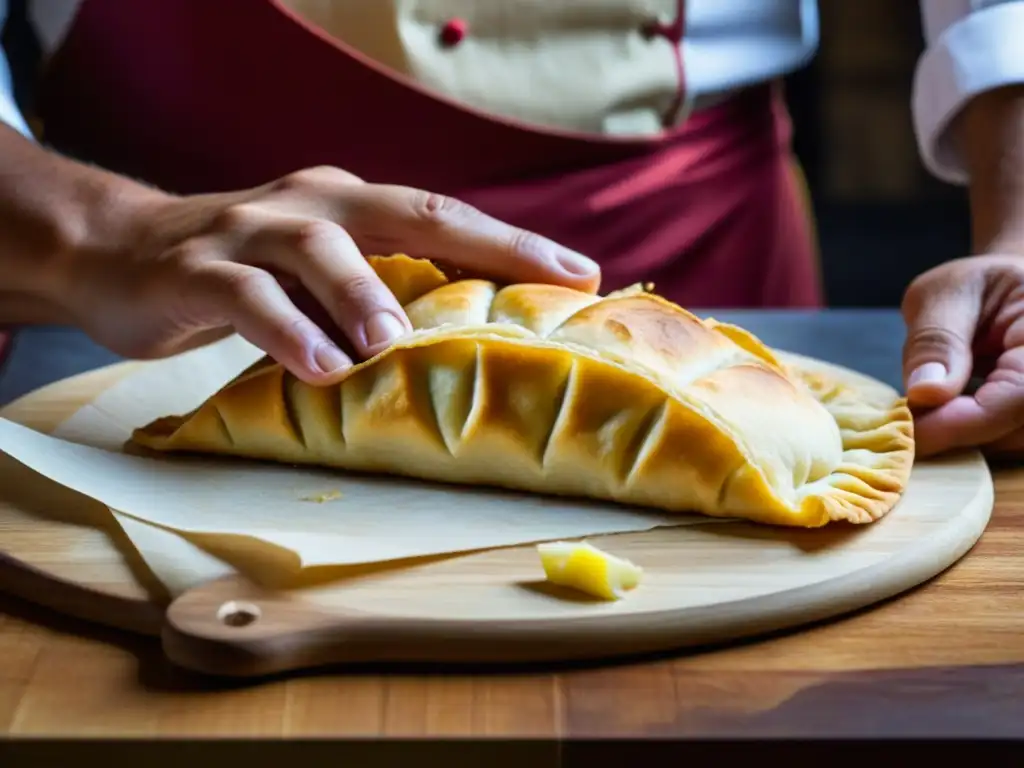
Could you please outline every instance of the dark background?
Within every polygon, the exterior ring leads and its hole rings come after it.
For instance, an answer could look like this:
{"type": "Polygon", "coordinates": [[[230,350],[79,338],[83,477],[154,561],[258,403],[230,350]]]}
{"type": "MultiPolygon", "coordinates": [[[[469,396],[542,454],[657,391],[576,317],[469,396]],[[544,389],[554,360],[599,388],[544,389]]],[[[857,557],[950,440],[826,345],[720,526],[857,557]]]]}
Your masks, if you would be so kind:
{"type": "Polygon", "coordinates": [[[796,150],[807,175],[815,205],[828,299],[832,306],[897,306],[908,282],[919,273],[946,260],[969,254],[970,236],[966,191],[938,180],[923,168],[913,131],[910,104],[914,68],[924,46],[918,2],[905,0],[819,0],[821,46],[814,62],[787,80],[787,94],[794,121],[796,150]]]}
{"type": "MultiPolygon", "coordinates": [[[[896,307],[910,279],[942,261],[969,254],[969,221],[964,190],[936,180],[921,165],[911,121],[910,104],[913,70],[923,47],[919,3],[908,0],[819,0],[821,43],[817,58],[787,80],[787,96],[794,120],[796,149],[808,179],[816,212],[829,305],[849,307],[896,307]]],[[[16,94],[30,111],[29,88],[38,66],[38,48],[24,17],[24,0],[10,0],[10,18],[3,37],[14,75],[16,94]]]]}

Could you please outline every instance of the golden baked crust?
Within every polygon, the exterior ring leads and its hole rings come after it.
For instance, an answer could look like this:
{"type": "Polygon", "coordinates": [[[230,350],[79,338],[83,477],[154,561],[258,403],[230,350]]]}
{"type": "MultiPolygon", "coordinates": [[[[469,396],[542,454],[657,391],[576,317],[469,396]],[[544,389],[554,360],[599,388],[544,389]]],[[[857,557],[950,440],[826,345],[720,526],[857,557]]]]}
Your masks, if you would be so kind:
{"type": "Polygon", "coordinates": [[[450,281],[429,262],[398,256],[370,258],[371,263],[404,304],[416,332],[325,386],[306,385],[269,358],[262,359],[189,414],[162,418],[134,432],[132,442],[155,450],[211,453],[607,500],[671,511],[744,518],[767,524],[814,527],[841,520],[864,524],[880,518],[896,504],[907,482],[914,456],[912,418],[903,398],[863,390],[819,372],[783,364],[761,341],[741,328],[698,317],[639,286],[602,297],[551,285],[517,284],[502,287],[478,278],[450,281]]]}

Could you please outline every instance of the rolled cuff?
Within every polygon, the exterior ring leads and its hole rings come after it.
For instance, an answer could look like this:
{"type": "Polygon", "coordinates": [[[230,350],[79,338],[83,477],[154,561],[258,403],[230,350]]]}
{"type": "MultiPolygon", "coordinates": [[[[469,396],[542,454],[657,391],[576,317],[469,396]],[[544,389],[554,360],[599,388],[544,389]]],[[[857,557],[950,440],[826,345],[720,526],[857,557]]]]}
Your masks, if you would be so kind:
{"type": "Polygon", "coordinates": [[[1006,85],[1024,83],[1024,2],[1004,2],[973,12],[950,25],[929,46],[918,62],[913,85],[912,108],[915,133],[924,165],[936,176],[950,183],[965,184],[969,179],[962,158],[951,140],[949,125],[958,112],[976,95],[1006,85]]]}

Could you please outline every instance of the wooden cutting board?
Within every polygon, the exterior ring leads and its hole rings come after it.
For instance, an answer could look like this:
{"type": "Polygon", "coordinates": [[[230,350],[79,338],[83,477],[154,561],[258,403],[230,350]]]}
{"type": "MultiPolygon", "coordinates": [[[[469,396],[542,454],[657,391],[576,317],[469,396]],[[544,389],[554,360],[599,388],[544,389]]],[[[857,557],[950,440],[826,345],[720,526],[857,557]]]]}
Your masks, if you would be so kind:
{"type": "MultiPolygon", "coordinates": [[[[216,674],[255,675],[337,663],[393,661],[458,662],[545,662],[612,657],[734,640],[837,616],[907,591],[943,571],[968,552],[984,530],[994,505],[991,476],[981,454],[971,451],[917,464],[901,504],[880,522],[864,527],[841,525],[810,531],[777,529],[745,523],[720,523],[591,538],[592,544],[636,562],[646,570],[643,584],[623,600],[610,603],[577,596],[547,584],[533,545],[384,566],[320,570],[299,588],[273,592],[236,575],[209,583],[170,601],[104,506],[97,504],[70,518],[69,492],[5,457],[0,458],[0,589],[79,617],[141,633],[160,635],[169,658],[189,668],[216,674]]],[[[48,432],[110,385],[145,363],[128,363],[94,371],[40,389],[0,411],[8,419],[48,432]]],[[[782,355],[834,371],[866,388],[886,386],[850,371],[790,354],[782,355]]]]}

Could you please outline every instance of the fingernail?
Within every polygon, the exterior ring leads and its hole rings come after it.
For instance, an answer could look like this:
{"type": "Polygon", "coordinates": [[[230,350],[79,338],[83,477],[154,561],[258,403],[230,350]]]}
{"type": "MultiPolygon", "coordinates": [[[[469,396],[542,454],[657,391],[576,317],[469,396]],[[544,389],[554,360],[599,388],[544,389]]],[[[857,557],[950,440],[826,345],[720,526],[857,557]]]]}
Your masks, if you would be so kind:
{"type": "Polygon", "coordinates": [[[941,363],[935,362],[929,362],[920,366],[911,373],[908,382],[908,387],[912,387],[918,384],[940,382],[946,378],[947,372],[945,367],[941,363]]]}
{"type": "Polygon", "coordinates": [[[406,328],[399,319],[389,312],[384,311],[371,316],[365,325],[366,344],[370,347],[374,347],[395,341],[406,333],[406,328]]]}
{"type": "Polygon", "coordinates": [[[351,365],[351,360],[336,346],[329,342],[324,342],[317,347],[314,353],[314,359],[323,372],[330,373],[340,369],[351,365]]]}
{"type": "Polygon", "coordinates": [[[593,274],[598,271],[598,266],[595,262],[580,254],[569,251],[562,251],[557,257],[558,264],[566,271],[572,274],[583,276],[588,276],[593,274]]]}

